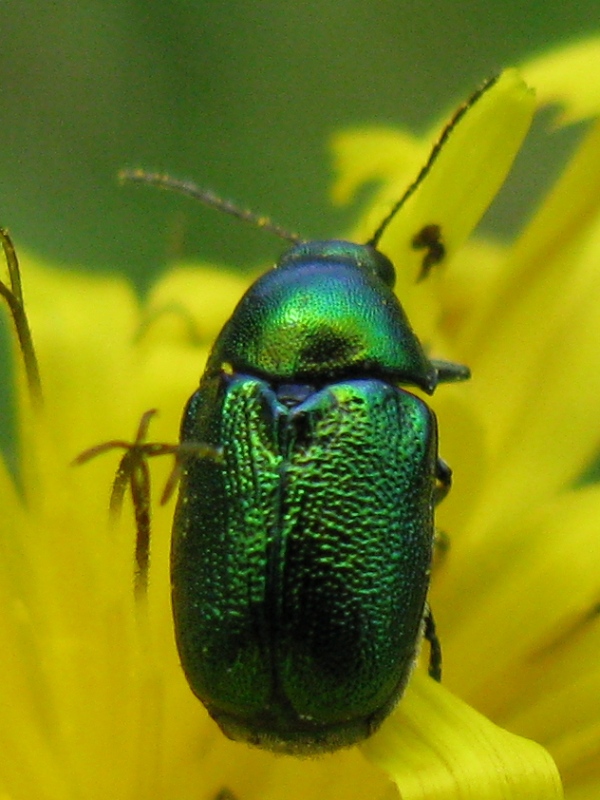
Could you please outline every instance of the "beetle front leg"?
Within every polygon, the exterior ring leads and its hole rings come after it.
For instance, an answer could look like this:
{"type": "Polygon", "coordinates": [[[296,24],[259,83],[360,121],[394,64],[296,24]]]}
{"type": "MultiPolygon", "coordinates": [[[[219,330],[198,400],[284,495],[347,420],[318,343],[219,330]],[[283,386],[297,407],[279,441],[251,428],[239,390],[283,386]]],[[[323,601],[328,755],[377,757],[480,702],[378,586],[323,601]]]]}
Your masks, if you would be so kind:
{"type": "Polygon", "coordinates": [[[425,639],[429,642],[430,648],[430,655],[428,671],[429,676],[440,683],[441,679],[442,657],[441,645],[436,632],[436,628],[433,616],[428,604],[425,609],[424,622],[424,630],[423,634],[425,639]]]}

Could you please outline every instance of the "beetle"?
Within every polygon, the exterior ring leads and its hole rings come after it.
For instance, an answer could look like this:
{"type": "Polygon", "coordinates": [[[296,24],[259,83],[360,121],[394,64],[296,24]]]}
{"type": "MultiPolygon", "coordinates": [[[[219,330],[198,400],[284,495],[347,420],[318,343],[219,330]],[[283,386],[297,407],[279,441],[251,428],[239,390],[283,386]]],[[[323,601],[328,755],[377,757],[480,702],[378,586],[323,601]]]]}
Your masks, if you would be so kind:
{"type": "Polygon", "coordinates": [[[214,345],[200,385],[189,400],[181,426],[182,443],[203,442],[221,451],[220,459],[190,456],[183,467],[171,540],[172,600],[178,650],[189,684],[227,735],[269,749],[298,754],[329,751],[363,740],[375,730],[395,704],[408,679],[424,624],[438,656],[431,616],[426,607],[434,531],[433,508],[450,487],[450,471],[437,455],[436,419],[432,410],[404,386],[415,386],[431,394],[439,381],[466,378],[464,367],[431,361],[425,354],[392,290],[392,263],[372,246],[334,240],[297,244],[245,294],[214,345]]]}
{"type": "MultiPolygon", "coordinates": [[[[296,755],[320,754],[358,743],[372,734],[395,706],[406,685],[423,636],[430,642],[429,675],[441,679],[441,650],[427,598],[434,542],[434,508],[449,492],[452,472],[439,456],[436,414],[412,389],[432,394],[439,383],[467,380],[468,367],[428,357],[393,290],[396,270],[377,245],[387,226],[430,169],[448,135],[466,110],[494,83],[492,79],[454,114],[420,173],[364,245],[343,240],[305,241],[189,182],[142,171],[124,171],[121,178],[177,190],[291,240],[292,244],[273,267],[251,285],[216,339],[202,378],[183,411],[179,449],[180,483],[171,543],[172,608],[178,652],[190,687],[227,736],[265,749],[296,755]]],[[[445,258],[443,230],[433,220],[412,236],[411,247],[424,250],[420,279],[445,258]]]]}

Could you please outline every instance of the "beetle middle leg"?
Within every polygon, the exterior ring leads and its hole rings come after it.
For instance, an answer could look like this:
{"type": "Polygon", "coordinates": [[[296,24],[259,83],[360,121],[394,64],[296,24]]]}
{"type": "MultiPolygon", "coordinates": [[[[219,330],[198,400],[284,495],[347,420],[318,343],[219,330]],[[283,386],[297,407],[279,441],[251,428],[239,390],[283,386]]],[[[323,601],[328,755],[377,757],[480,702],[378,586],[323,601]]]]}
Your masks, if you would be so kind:
{"type": "MultiPolygon", "coordinates": [[[[442,459],[438,457],[436,465],[436,485],[434,491],[434,503],[436,506],[446,497],[450,490],[452,483],[452,471],[448,464],[442,459]]],[[[434,568],[440,565],[444,561],[450,546],[450,542],[449,538],[445,532],[436,529],[434,536],[434,568]]]]}
{"type": "Polygon", "coordinates": [[[441,645],[437,635],[435,623],[430,607],[427,605],[425,610],[424,621],[424,629],[423,634],[425,639],[429,642],[430,648],[430,654],[428,670],[428,674],[435,680],[441,682],[442,655],[441,645]]]}
{"type": "Polygon", "coordinates": [[[452,483],[452,471],[448,464],[442,459],[438,457],[436,465],[436,484],[434,492],[434,502],[436,506],[446,497],[450,490],[452,483]]]}

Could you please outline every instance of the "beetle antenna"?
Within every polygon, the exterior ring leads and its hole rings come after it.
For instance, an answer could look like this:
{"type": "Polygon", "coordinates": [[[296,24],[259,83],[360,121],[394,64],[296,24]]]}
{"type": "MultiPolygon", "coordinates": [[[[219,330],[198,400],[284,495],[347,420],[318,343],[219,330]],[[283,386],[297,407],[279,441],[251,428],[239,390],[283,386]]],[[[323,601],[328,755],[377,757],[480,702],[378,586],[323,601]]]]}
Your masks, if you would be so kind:
{"type": "Polygon", "coordinates": [[[395,203],[366,244],[376,249],[384,232],[396,214],[412,195],[433,166],[440,152],[454,129],[460,120],[479,98],[497,82],[499,74],[489,79],[465,102],[459,107],[443,130],[440,136],[434,145],[427,161],[418,174],[416,178],[408,187],[399,200],[395,203]]]}
{"type": "Polygon", "coordinates": [[[267,231],[287,241],[297,244],[304,241],[299,235],[280,226],[269,218],[240,207],[229,201],[223,199],[210,190],[202,188],[191,181],[178,179],[163,173],[148,172],[140,169],[130,170],[126,169],[119,172],[119,181],[145,184],[177,192],[193,198],[210,207],[214,208],[267,231]]]}

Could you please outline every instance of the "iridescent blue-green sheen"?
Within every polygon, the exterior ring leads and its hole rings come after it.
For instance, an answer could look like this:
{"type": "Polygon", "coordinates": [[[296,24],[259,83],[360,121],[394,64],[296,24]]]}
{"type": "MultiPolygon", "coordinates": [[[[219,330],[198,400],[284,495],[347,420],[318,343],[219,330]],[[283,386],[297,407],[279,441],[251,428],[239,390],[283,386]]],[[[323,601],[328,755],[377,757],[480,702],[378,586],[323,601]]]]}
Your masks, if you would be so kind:
{"type": "Polygon", "coordinates": [[[437,441],[435,416],[423,401],[395,384],[410,383],[432,392],[437,378],[390,287],[394,271],[386,258],[367,246],[330,242],[297,246],[250,288],[217,340],[199,388],[190,398],[182,423],[182,442],[202,442],[222,449],[223,459],[191,457],[185,463],[173,531],[172,552],[172,591],[176,636],[182,664],[191,687],[227,735],[272,750],[301,754],[331,751],[367,738],[388,714],[402,692],[415,659],[424,614],[432,550],[437,441]]]}
{"type": "Polygon", "coordinates": [[[435,388],[436,373],[423,351],[392,289],[380,276],[393,280],[393,267],[385,256],[368,246],[334,240],[326,242],[315,241],[299,245],[284,255],[275,269],[264,274],[250,287],[221,333],[207,365],[207,374],[219,371],[225,361],[230,364],[234,372],[261,375],[273,382],[314,383],[325,382],[339,375],[360,374],[386,375],[395,382],[411,384],[430,392],[435,388]]]}

